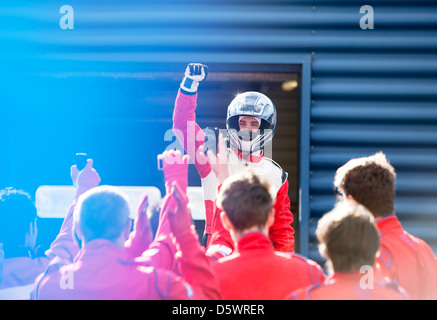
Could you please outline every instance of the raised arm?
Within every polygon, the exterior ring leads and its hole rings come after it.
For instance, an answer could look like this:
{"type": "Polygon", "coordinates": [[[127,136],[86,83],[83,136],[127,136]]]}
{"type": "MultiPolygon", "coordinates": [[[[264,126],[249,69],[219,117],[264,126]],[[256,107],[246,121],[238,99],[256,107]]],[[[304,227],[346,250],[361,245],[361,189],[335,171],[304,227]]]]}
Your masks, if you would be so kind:
{"type": "Polygon", "coordinates": [[[133,229],[124,245],[125,250],[130,258],[134,258],[142,255],[142,253],[148,249],[153,240],[152,232],[150,222],[147,215],[148,205],[148,197],[146,193],[143,198],[137,209],[137,213],[134,222],[133,229]]]}
{"type": "Polygon", "coordinates": [[[183,81],[181,82],[180,89],[176,98],[173,116],[173,130],[179,141],[187,153],[194,162],[201,178],[204,178],[212,171],[208,163],[203,163],[197,159],[196,154],[199,147],[203,145],[205,137],[205,134],[196,122],[196,117],[195,112],[197,105],[197,89],[200,82],[206,79],[207,73],[207,68],[205,65],[194,63],[190,63],[187,67],[183,81]]]}
{"type": "MultiPolygon", "coordinates": [[[[160,268],[174,271],[177,269],[176,258],[177,249],[173,240],[172,231],[169,224],[168,211],[162,207],[159,219],[159,222],[155,237],[148,250],[144,253],[143,258],[155,266],[160,268]]],[[[171,184],[176,180],[183,191],[186,192],[188,181],[188,161],[189,157],[187,155],[183,156],[179,150],[169,150],[171,151],[166,151],[161,155],[163,160],[163,168],[165,180],[165,186],[166,194],[163,200],[164,204],[171,193],[171,184]]]]}
{"type": "MultiPolygon", "coordinates": [[[[191,299],[220,299],[220,295],[217,281],[210,267],[209,261],[201,247],[198,240],[197,234],[194,227],[191,222],[191,217],[187,207],[188,199],[186,195],[181,189],[177,182],[172,183],[172,189],[171,193],[164,203],[163,208],[168,214],[169,224],[177,243],[180,254],[180,269],[183,279],[191,288],[187,291],[192,291],[191,299]]],[[[181,298],[176,294],[168,298],[173,299],[181,298]]],[[[177,283],[172,284],[177,287],[177,283]]]]}
{"type": "Polygon", "coordinates": [[[79,249],[79,245],[73,237],[73,213],[79,196],[90,189],[98,186],[101,180],[99,175],[93,167],[93,159],[88,159],[85,167],[83,170],[79,171],[76,165],[71,166],[71,177],[76,191],[75,198],[65,217],[59,233],[56,238],[52,243],[50,247],[46,252],[46,256],[50,259],[57,257],[65,261],[72,262],[79,249]]]}
{"type": "Polygon", "coordinates": [[[277,196],[274,207],[275,213],[275,219],[273,224],[269,230],[269,236],[276,251],[287,252],[295,252],[295,231],[291,225],[293,221],[293,216],[290,210],[290,200],[288,194],[289,183],[287,179],[278,191],[277,196]]]}

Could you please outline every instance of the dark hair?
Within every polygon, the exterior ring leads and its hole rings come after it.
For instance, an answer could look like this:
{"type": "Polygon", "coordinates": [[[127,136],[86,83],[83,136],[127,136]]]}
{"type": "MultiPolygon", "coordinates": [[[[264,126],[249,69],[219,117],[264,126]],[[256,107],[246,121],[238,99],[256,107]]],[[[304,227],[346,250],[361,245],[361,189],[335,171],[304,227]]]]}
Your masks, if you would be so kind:
{"type": "Polygon", "coordinates": [[[25,234],[29,231],[30,223],[34,222],[37,216],[37,211],[34,203],[30,195],[24,191],[11,188],[7,188],[0,190],[0,243],[3,243],[6,257],[11,256],[16,256],[15,250],[16,251],[25,244],[25,234]]]}
{"type": "Polygon", "coordinates": [[[396,175],[395,170],[386,158],[385,154],[379,152],[372,156],[353,159],[337,170],[334,184],[344,196],[351,196],[357,201],[368,209],[374,216],[379,217],[390,215],[395,213],[394,205],[395,199],[395,185],[396,175]]]}
{"type": "Polygon", "coordinates": [[[248,166],[245,170],[225,180],[218,195],[217,204],[221,209],[225,211],[230,221],[236,230],[241,231],[254,226],[263,227],[267,221],[268,217],[273,205],[273,199],[270,187],[267,181],[254,173],[253,169],[248,166]]]}
{"type": "Polygon", "coordinates": [[[319,220],[316,235],[319,242],[319,250],[321,255],[329,259],[327,266],[337,272],[341,272],[348,273],[360,270],[361,266],[373,266],[375,261],[375,257],[380,245],[379,238],[379,234],[374,223],[374,217],[366,208],[355,201],[346,199],[339,202],[332,211],[326,214],[319,220]]]}

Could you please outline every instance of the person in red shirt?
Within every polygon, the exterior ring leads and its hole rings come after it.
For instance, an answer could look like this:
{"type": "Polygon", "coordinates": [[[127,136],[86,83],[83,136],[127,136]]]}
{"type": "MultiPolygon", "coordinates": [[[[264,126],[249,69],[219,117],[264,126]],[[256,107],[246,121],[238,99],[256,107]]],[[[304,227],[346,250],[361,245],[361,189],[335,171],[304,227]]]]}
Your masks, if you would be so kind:
{"type": "Polygon", "coordinates": [[[319,250],[322,256],[327,258],[327,264],[330,275],[325,283],[311,286],[294,291],[286,298],[292,300],[395,300],[408,299],[408,294],[393,281],[379,281],[377,275],[375,260],[379,247],[379,235],[372,215],[365,207],[352,200],[347,199],[338,203],[332,211],[324,215],[319,221],[316,233],[319,244],[319,250]]]}
{"type": "MultiPolygon", "coordinates": [[[[108,186],[96,187],[80,196],[73,216],[73,228],[82,245],[73,262],[66,264],[59,260],[52,260],[48,268],[35,282],[35,288],[31,295],[33,299],[71,299],[89,300],[150,299],[154,300],[167,299],[220,299],[217,282],[210,269],[209,261],[199,244],[196,231],[192,225],[190,212],[187,207],[188,199],[183,186],[187,184],[185,175],[176,176],[167,172],[168,168],[164,167],[167,193],[163,200],[160,225],[154,240],[170,232],[178,249],[179,273],[173,272],[172,264],[168,265],[162,258],[155,259],[155,255],[160,255],[159,248],[150,247],[150,225],[147,218],[147,197],[139,206],[132,233],[129,217],[130,209],[126,197],[114,187],[108,186]],[[157,260],[161,265],[157,266],[157,260]]],[[[178,164],[181,172],[186,172],[188,163],[178,164]]]]}
{"type": "Polygon", "coordinates": [[[296,254],[275,251],[268,236],[268,231],[275,219],[273,206],[274,196],[271,186],[263,177],[256,175],[252,168],[248,168],[226,179],[220,189],[217,200],[217,204],[222,210],[220,215],[224,227],[230,234],[235,243],[235,249],[233,253],[210,264],[218,280],[222,298],[226,300],[276,300],[281,299],[289,292],[298,288],[313,284],[317,285],[323,283],[325,276],[321,267],[315,262],[296,254]]]}
{"type": "Polygon", "coordinates": [[[406,232],[395,214],[394,204],[395,200],[395,191],[396,173],[394,168],[387,159],[384,153],[379,152],[371,156],[352,159],[337,170],[334,185],[344,197],[354,199],[368,209],[373,215],[380,233],[380,254],[377,260],[383,274],[396,281],[406,290],[412,299],[437,299],[437,263],[435,255],[432,250],[426,242],[406,232]]]}
{"type": "MultiPolygon", "coordinates": [[[[250,91],[237,95],[228,107],[226,121],[227,131],[226,138],[228,142],[226,149],[226,161],[230,174],[238,172],[248,165],[254,168],[258,174],[264,175],[275,189],[275,219],[269,230],[269,236],[275,249],[282,252],[294,252],[294,230],[292,226],[293,218],[290,208],[290,200],[288,194],[288,174],[275,162],[264,154],[265,148],[272,140],[276,125],[276,110],[272,101],[262,93],[250,91]]],[[[194,163],[201,179],[204,197],[206,216],[204,238],[204,243],[207,249],[207,253],[213,260],[230,254],[233,249],[233,242],[229,234],[220,224],[219,214],[214,211],[214,202],[219,184],[216,174],[211,168],[210,163],[199,160],[199,149],[203,146],[206,134],[196,123],[197,91],[200,82],[206,79],[208,72],[207,66],[197,63],[191,63],[186,67],[185,75],[176,98],[173,116],[173,130],[179,141],[194,163]]]]}

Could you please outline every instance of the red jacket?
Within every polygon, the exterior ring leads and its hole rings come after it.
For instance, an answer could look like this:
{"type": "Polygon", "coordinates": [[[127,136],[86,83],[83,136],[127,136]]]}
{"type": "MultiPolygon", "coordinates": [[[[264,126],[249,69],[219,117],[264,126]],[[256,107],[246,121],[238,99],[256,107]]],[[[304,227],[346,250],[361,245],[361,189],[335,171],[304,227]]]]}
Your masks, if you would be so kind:
{"type": "Polygon", "coordinates": [[[367,284],[369,288],[362,288],[360,284],[363,274],[359,273],[352,273],[348,274],[342,273],[337,273],[333,275],[322,284],[307,287],[296,290],[286,297],[286,299],[293,300],[408,300],[408,294],[394,282],[381,282],[375,281],[372,288],[367,284]]]}
{"type": "Polygon", "coordinates": [[[160,268],[154,262],[154,256],[158,257],[158,263],[162,262],[156,249],[148,250],[141,258],[131,259],[127,251],[104,239],[99,239],[88,242],[78,253],[72,264],[63,264],[56,259],[52,260],[45,273],[38,277],[35,283],[35,289],[32,295],[33,299],[70,300],[78,299],[83,300],[93,299],[102,300],[130,300],[149,299],[153,300],[168,299],[220,299],[216,280],[210,270],[209,262],[198,243],[197,237],[193,235],[183,239],[186,250],[180,256],[182,276],[177,275],[167,268],[160,268]]]}
{"type": "Polygon", "coordinates": [[[298,288],[321,283],[325,280],[325,276],[320,266],[313,261],[306,259],[299,255],[290,253],[283,253],[274,251],[270,241],[262,232],[251,232],[246,234],[240,239],[234,252],[230,255],[212,263],[211,266],[218,280],[222,298],[226,300],[273,300],[283,299],[286,294],[298,288]]]}
{"type": "MultiPolygon", "coordinates": [[[[204,197],[206,213],[206,221],[205,234],[209,235],[207,245],[208,255],[218,257],[227,256],[233,249],[233,243],[228,232],[222,228],[220,220],[218,216],[220,211],[213,205],[217,194],[218,182],[209,164],[199,162],[196,156],[197,149],[204,143],[205,134],[196,123],[196,117],[195,112],[197,105],[197,94],[193,95],[185,95],[179,91],[175,103],[175,107],[173,117],[173,129],[175,134],[190,157],[194,162],[200,176],[204,193],[204,197]]],[[[290,201],[288,195],[288,185],[287,174],[275,163],[270,159],[261,156],[256,158],[250,158],[248,164],[252,166],[257,173],[262,174],[267,178],[272,186],[276,188],[277,194],[274,207],[275,211],[275,221],[269,231],[269,236],[275,249],[284,252],[294,252],[294,230],[291,225],[293,221],[293,216],[290,210],[290,201]]],[[[228,150],[228,167],[230,174],[239,170],[239,168],[244,166],[243,161],[234,150],[228,150]]]]}
{"type": "Polygon", "coordinates": [[[436,258],[431,248],[422,240],[409,234],[403,229],[399,220],[394,214],[380,219],[376,223],[380,233],[380,254],[377,260],[382,270],[384,275],[397,282],[406,290],[412,299],[437,299],[437,263],[436,258]]]}

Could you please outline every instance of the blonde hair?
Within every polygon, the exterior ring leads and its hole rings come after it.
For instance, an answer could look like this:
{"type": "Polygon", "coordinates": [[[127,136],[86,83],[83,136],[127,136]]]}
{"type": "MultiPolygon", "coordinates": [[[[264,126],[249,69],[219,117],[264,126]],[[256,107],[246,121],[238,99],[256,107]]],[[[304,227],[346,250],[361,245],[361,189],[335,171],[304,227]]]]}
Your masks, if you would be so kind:
{"type": "Polygon", "coordinates": [[[121,192],[116,187],[108,186],[98,186],[86,192],[79,197],[77,205],[74,212],[74,221],[79,227],[83,235],[85,242],[97,239],[106,239],[111,241],[119,237],[129,221],[130,208],[128,202],[127,196],[121,192]]]}

